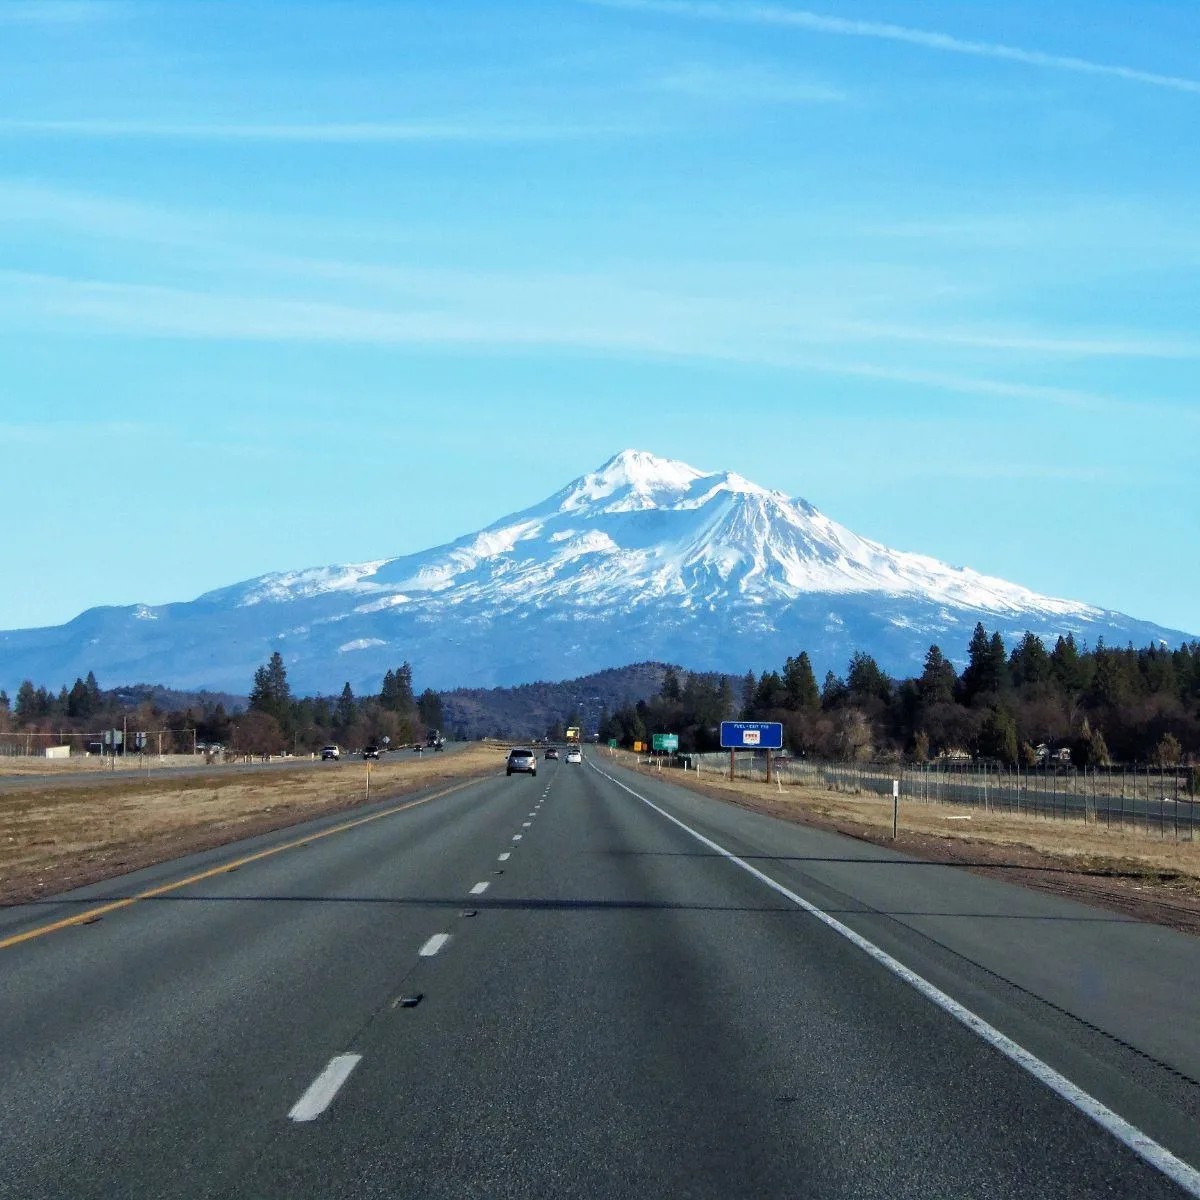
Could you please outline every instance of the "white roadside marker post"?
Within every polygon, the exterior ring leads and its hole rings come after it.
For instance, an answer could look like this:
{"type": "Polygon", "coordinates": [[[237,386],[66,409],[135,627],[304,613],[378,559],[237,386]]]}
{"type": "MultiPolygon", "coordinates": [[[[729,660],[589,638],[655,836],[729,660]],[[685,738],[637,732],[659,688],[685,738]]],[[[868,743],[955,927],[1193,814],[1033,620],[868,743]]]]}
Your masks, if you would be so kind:
{"type": "Polygon", "coordinates": [[[896,840],[898,829],[898,813],[899,787],[899,780],[893,778],[892,783],[893,811],[893,840],[896,840]]]}

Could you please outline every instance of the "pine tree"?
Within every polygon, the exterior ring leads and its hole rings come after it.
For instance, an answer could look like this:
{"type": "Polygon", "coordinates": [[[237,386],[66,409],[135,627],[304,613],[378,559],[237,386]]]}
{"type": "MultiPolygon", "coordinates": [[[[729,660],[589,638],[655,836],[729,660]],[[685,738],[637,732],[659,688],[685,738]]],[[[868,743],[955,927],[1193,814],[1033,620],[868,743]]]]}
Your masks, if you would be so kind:
{"type": "Polygon", "coordinates": [[[860,702],[876,698],[886,703],[891,699],[891,680],[886,676],[872,656],[857,650],[850,660],[846,684],[849,691],[856,701],[860,702]]]}
{"type": "Polygon", "coordinates": [[[73,686],[67,698],[67,714],[72,718],[86,718],[90,716],[92,711],[89,692],[83,680],[77,677],[73,686]]]}
{"type": "Polygon", "coordinates": [[[1051,659],[1041,640],[1030,631],[1026,631],[1021,641],[1013,650],[1009,660],[1010,673],[1015,684],[1019,687],[1032,687],[1049,681],[1052,677],[1053,669],[1051,659]]]}
{"type": "Polygon", "coordinates": [[[1079,653],[1072,634],[1068,633],[1065,637],[1060,636],[1051,655],[1051,663],[1052,675],[1062,692],[1068,697],[1073,698],[1077,697],[1082,688],[1082,675],[1079,653]]]}
{"type": "Polygon", "coordinates": [[[348,680],[344,686],[336,705],[335,712],[335,722],[338,727],[345,729],[352,725],[357,716],[357,702],[348,680]]]}
{"type": "Polygon", "coordinates": [[[985,718],[979,734],[979,751],[984,756],[1011,765],[1017,761],[1018,743],[1015,719],[1008,713],[999,709],[992,709],[985,718]]]}
{"type": "Polygon", "coordinates": [[[255,673],[254,684],[249,700],[249,709],[264,712],[280,720],[286,713],[291,701],[291,693],[286,671],[281,654],[276,650],[265,665],[258,668],[255,673]]]}
{"type": "Polygon", "coordinates": [[[718,690],[718,721],[726,720],[732,715],[734,707],[734,696],[732,682],[728,676],[722,675],[718,690]]]}
{"type": "Polygon", "coordinates": [[[784,706],[786,693],[782,679],[777,672],[767,671],[760,677],[753,706],[754,713],[760,717],[764,717],[784,706]]]}
{"type": "Polygon", "coordinates": [[[742,680],[741,689],[741,707],[743,715],[748,714],[753,707],[758,686],[758,682],[754,671],[750,670],[742,680]]]}
{"type": "Polygon", "coordinates": [[[413,687],[413,675],[411,665],[406,661],[396,670],[396,698],[398,706],[397,711],[406,712],[411,711],[415,705],[415,699],[413,687]]]}
{"type": "Polygon", "coordinates": [[[39,715],[38,709],[37,694],[31,680],[26,679],[20,684],[17,694],[15,708],[15,715],[19,721],[26,722],[35,718],[39,715]]]}
{"type": "Polygon", "coordinates": [[[830,669],[826,674],[821,691],[821,704],[823,709],[827,711],[841,704],[846,695],[846,687],[842,680],[830,669]]]}
{"type": "Polygon", "coordinates": [[[662,699],[672,702],[678,702],[681,697],[681,688],[678,675],[673,667],[668,666],[665,671],[660,692],[662,699]]]}
{"type": "Polygon", "coordinates": [[[428,729],[441,730],[444,724],[444,718],[441,699],[439,695],[431,689],[426,689],[417,700],[417,710],[421,721],[428,729]]]}
{"type": "Polygon", "coordinates": [[[997,696],[1003,689],[1007,664],[1007,655],[999,632],[989,636],[980,621],[975,628],[968,649],[969,662],[961,678],[961,684],[964,702],[969,703],[977,697],[997,696]]]}
{"type": "Polygon", "coordinates": [[[921,700],[926,704],[947,704],[953,701],[955,688],[958,682],[958,677],[953,665],[944,656],[939,646],[935,644],[930,646],[925,659],[923,670],[918,683],[921,700]]]}
{"type": "Polygon", "coordinates": [[[820,706],[820,695],[810,659],[806,651],[802,651],[795,658],[789,657],[786,662],[783,674],[783,680],[786,697],[786,706],[793,711],[812,711],[820,706]]]}

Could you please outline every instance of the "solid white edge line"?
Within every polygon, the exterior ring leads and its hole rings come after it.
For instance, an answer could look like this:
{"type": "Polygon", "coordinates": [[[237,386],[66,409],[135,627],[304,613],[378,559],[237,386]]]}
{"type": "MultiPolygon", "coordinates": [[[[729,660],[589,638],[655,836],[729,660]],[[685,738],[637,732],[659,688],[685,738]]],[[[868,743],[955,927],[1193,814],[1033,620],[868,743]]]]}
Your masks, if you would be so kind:
{"type": "Polygon", "coordinates": [[[470,890],[470,895],[479,895],[486,891],[490,885],[488,881],[482,881],[475,884],[470,890]]]}
{"type": "Polygon", "coordinates": [[[1092,1120],[1141,1158],[1198,1200],[1200,1196],[1200,1173],[1112,1110],[964,1006],[849,927],[618,780],[590,762],[594,770],[724,858],[733,863],[842,936],[909,985],[1092,1120]]]}
{"type": "Polygon", "coordinates": [[[441,950],[450,939],[451,935],[443,932],[431,936],[421,947],[417,954],[422,957],[431,957],[435,955],[441,950]]]}
{"type": "Polygon", "coordinates": [[[310,1085],[288,1113],[289,1119],[295,1122],[307,1122],[313,1120],[324,1112],[360,1061],[362,1055],[350,1053],[335,1056],[310,1085]]]}

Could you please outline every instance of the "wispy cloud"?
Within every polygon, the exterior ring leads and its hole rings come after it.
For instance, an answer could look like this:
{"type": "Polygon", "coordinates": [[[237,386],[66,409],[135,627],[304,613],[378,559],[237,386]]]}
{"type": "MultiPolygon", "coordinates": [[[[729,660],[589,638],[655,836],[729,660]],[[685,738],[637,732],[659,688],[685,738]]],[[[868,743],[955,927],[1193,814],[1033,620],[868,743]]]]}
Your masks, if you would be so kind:
{"type": "Polygon", "coordinates": [[[661,90],[703,100],[722,103],[779,104],[819,104],[844,102],[848,97],[844,91],[820,82],[803,80],[782,73],[749,66],[717,67],[701,64],[690,64],[661,76],[655,86],[661,90]]]}
{"type": "Polygon", "coordinates": [[[188,142],[233,142],[346,144],[425,143],[493,143],[555,141],[625,134],[630,130],[606,125],[559,125],[489,120],[390,122],[294,123],[195,123],[171,121],[136,121],[103,119],[47,120],[0,117],[0,135],[37,136],[109,140],[154,140],[188,142]]]}
{"type": "Polygon", "coordinates": [[[616,356],[679,358],[749,364],[806,373],[886,381],[949,393],[1107,413],[1130,407],[1121,400],[1081,388],[1054,386],[915,365],[864,361],[858,349],[836,354],[816,330],[804,336],[747,318],[744,305],[713,304],[700,297],[675,295],[593,275],[536,277],[451,271],[399,272],[408,294],[364,304],[95,280],[13,271],[0,272],[0,314],[7,326],[120,336],[201,340],[399,345],[430,349],[461,345],[484,353],[565,349],[616,356]],[[743,324],[731,326],[730,313],[743,311],[743,324]]]}
{"type": "MultiPolygon", "coordinates": [[[[390,237],[364,236],[373,257],[344,253],[341,226],[276,214],[201,212],[59,187],[37,180],[0,179],[0,241],[31,246],[28,230],[52,232],[51,244],[63,247],[65,237],[126,246],[127,266],[171,301],[176,278],[205,279],[222,294],[266,291],[284,299],[248,302],[237,317],[254,336],[383,341],[481,337],[524,342],[541,340],[686,353],[711,344],[763,361],[792,360],[802,350],[843,358],[860,355],[926,359],[925,366],[948,361],[1041,370],[1046,361],[1125,359],[1192,361],[1200,359],[1200,338],[1130,324],[1057,328],[1013,317],[973,319],[969,307],[979,298],[954,287],[954,270],[863,268],[860,253],[800,269],[763,268],[752,263],[630,265],[577,270],[453,268],[436,263],[440,243],[411,245],[398,262],[390,237]],[[545,335],[496,320],[517,313],[534,314],[545,335]],[[412,316],[422,310],[440,318],[423,325],[412,316]]],[[[205,288],[184,287],[184,319],[147,301],[149,333],[180,318],[183,336],[237,336],[188,297],[205,294],[205,288]]],[[[115,284],[60,280],[54,288],[73,304],[86,300],[91,312],[117,313],[115,284]]],[[[1120,230],[1138,225],[1137,213],[1121,209],[1120,230]]],[[[33,288],[38,275],[27,275],[20,286],[33,288]]],[[[1082,223],[1085,215],[1072,210],[1071,225],[1082,223]]]]}
{"type": "Polygon", "coordinates": [[[1040,68],[1081,73],[1200,95],[1200,80],[1148,71],[1122,65],[1098,62],[1074,56],[1053,54],[1004,44],[965,39],[947,33],[881,22],[845,18],[772,4],[735,4],[697,0],[584,0],[597,6],[658,13],[683,17],[793,28],[817,33],[897,42],[932,50],[1012,62],[1040,68]]]}
{"type": "Polygon", "coordinates": [[[891,341],[975,349],[1029,352],[1036,355],[1078,358],[1141,358],[1165,360],[1188,360],[1200,358],[1200,340],[1161,339],[1117,333],[1105,336],[1071,336],[1059,334],[1042,335],[1016,331],[1001,331],[932,325],[924,328],[863,323],[832,323],[827,328],[831,334],[840,333],[853,340],[891,341]]]}

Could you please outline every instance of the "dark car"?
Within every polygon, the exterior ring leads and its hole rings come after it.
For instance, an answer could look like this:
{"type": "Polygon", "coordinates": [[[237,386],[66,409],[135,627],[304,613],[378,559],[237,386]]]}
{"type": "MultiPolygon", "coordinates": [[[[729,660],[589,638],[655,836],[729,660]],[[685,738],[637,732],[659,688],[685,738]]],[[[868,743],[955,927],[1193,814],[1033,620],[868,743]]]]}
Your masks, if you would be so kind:
{"type": "Polygon", "coordinates": [[[506,775],[511,776],[514,772],[526,773],[536,777],[537,767],[537,760],[533,750],[526,748],[513,748],[509,753],[506,764],[506,775]]]}
{"type": "Polygon", "coordinates": [[[371,759],[378,760],[380,757],[380,751],[378,747],[373,745],[365,747],[362,753],[363,759],[371,759]]]}
{"type": "Polygon", "coordinates": [[[553,747],[548,747],[545,753],[545,759],[550,760],[555,760],[559,759],[559,752],[557,748],[553,747]]]}

